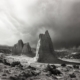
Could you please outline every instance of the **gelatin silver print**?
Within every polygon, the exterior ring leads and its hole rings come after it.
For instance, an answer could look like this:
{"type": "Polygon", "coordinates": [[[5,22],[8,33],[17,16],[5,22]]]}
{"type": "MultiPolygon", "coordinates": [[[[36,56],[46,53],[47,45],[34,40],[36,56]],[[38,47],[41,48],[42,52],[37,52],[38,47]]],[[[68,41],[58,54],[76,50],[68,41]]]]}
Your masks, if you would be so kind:
{"type": "Polygon", "coordinates": [[[80,0],[0,0],[0,80],[80,80],[80,0]]]}

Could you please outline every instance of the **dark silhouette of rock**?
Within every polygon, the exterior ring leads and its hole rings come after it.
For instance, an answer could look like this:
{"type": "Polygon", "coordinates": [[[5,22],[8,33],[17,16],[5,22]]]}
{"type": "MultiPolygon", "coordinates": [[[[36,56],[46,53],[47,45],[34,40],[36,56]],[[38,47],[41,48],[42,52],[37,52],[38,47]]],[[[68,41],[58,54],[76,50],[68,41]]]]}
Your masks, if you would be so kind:
{"type": "Polygon", "coordinates": [[[32,70],[36,70],[36,68],[31,66],[28,66],[27,68],[32,70]]]}
{"type": "Polygon", "coordinates": [[[70,78],[76,78],[76,76],[73,72],[72,74],[69,74],[70,78]]]}
{"type": "Polygon", "coordinates": [[[49,65],[49,63],[45,69],[45,71],[48,71],[52,69],[56,69],[56,66],[54,65],[49,65]]]}
{"type": "Polygon", "coordinates": [[[22,40],[19,40],[17,45],[17,49],[18,53],[21,53],[22,51],[23,45],[24,45],[22,40]]]}
{"type": "Polygon", "coordinates": [[[32,70],[32,75],[35,76],[39,76],[40,73],[42,73],[38,70],[34,70],[33,72],[32,70]]]}
{"type": "Polygon", "coordinates": [[[54,68],[53,67],[53,66],[48,64],[46,70],[50,72],[51,76],[52,74],[57,75],[63,74],[60,72],[60,71],[54,68]]]}
{"type": "Polygon", "coordinates": [[[25,43],[27,44],[24,44],[22,52],[24,54],[33,52],[31,50],[31,49],[30,45],[28,44],[30,43],[25,43]]]}
{"type": "Polygon", "coordinates": [[[15,44],[13,48],[12,53],[16,55],[20,55],[22,53],[23,45],[24,45],[22,40],[19,40],[17,44],[15,44]]]}
{"type": "Polygon", "coordinates": [[[73,68],[78,69],[79,69],[79,65],[73,65],[73,68]]]}
{"type": "Polygon", "coordinates": [[[30,47],[29,43],[25,43],[25,45],[22,40],[19,40],[17,44],[15,44],[12,50],[12,54],[15,55],[21,55],[21,54],[25,55],[29,57],[34,57],[35,55],[32,51],[31,47],[30,47]]]}
{"type": "Polygon", "coordinates": [[[51,65],[53,69],[56,69],[56,66],[55,65],[51,65]]]}
{"type": "Polygon", "coordinates": [[[66,64],[65,63],[60,65],[63,67],[66,67],[66,64]]]}
{"type": "Polygon", "coordinates": [[[45,62],[50,63],[54,62],[55,59],[56,61],[55,57],[53,45],[51,38],[48,31],[46,31],[45,34],[40,34],[39,37],[40,41],[40,45],[38,47],[39,50],[37,51],[38,53],[36,54],[39,54],[38,62],[43,62],[47,63],[45,62]]]}
{"type": "Polygon", "coordinates": [[[11,67],[19,66],[23,67],[19,61],[16,61],[11,63],[11,67]]]}
{"type": "Polygon", "coordinates": [[[10,66],[10,63],[6,60],[8,59],[4,59],[3,64],[10,66]]]}
{"type": "Polygon", "coordinates": [[[33,57],[34,55],[34,53],[32,51],[29,43],[25,43],[27,44],[24,44],[22,51],[22,54],[26,55],[30,57],[33,57]]]}

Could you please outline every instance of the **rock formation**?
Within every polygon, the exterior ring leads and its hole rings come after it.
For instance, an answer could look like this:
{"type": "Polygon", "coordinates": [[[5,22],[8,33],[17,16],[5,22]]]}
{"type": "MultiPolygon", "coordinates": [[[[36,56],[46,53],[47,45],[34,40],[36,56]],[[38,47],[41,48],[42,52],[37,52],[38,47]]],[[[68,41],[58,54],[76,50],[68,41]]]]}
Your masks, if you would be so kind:
{"type": "Polygon", "coordinates": [[[12,53],[16,55],[20,55],[22,53],[23,45],[24,45],[22,40],[19,40],[17,44],[15,44],[13,48],[12,53]]]}
{"type": "Polygon", "coordinates": [[[24,44],[22,40],[19,40],[17,44],[15,44],[12,50],[12,54],[15,55],[21,55],[21,54],[31,57],[35,56],[31,49],[30,45],[28,44],[30,43],[26,43],[24,44]]]}
{"type": "Polygon", "coordinates": [[[27,44],[24,44],[23,48],[22,53],[26,54],[27,53],[31,53],[32,51],[31,52],[31,48],[29,44],[30,43],[25,43],[27,44]]]}
{"type": "Polygon", "coordinates": [[[26,55],[30,57],[32,57],[34,55],[29,44],[30,43],[26,43],[26,45],[25,43],[22,50],[22,54],[26,55]]]}
{"type": "Polygon", "coordinates": [[[53,44],[50,36],[48,31],[46,31],[45,34],[40,34],[39,37],[40,45],[38,42],[39,46],[37,47],[36,54],[37,55],[39,56],[38,61],[39,62],[43,62],[47,63],[45,62],[50,63],[54,62],[54,60],[56,60],[54,52],[53,44]]]}

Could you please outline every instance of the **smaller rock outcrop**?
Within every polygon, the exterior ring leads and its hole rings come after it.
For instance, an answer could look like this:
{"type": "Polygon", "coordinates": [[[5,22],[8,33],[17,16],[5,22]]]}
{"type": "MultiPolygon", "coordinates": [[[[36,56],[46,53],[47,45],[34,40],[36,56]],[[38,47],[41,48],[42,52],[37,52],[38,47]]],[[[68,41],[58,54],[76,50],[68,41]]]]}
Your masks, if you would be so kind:
{"type": "Polygon", "coordinates": [[[53,73],[54,75],[58,75],[62,74],[59,70],[55,68],[51,65],[49,65],[48,63],[47,68],[46,70],[50,72],[51,76],[53,73]]]}
{"type": "Polygon", "coordinates": [[[15,55],[20,55],[22,53],[23,45],[24,45],[22,40],[19,40],[17,44],[15,44],[12,50],[12,53],[15,55]]]}
{"type": "Polygon", "coordinates": [[[25,43],[27,44],[24,44],[22,51],[23,54],[30,53],[32,52],[31,49],[30,45],[28,44],[30,43],[25,43]]]}
{"type": "Polygon", "coordinates": [[[25,45],[22,40],[19,40],[18,43],[13,46],[12,53],[14,55],[25,55],[29,57],[34,57],[35,55],[32,51],[31,47],[29,43],[25,43],[25,45]]]}
{"type": "Polygon", "coordinates": [[[10,66],[12,67],[19,66],[23,67],[19,61],[14,61],[16,62],[12,62],[10,66]]]}
{"type": "Polygon", "coordinates": [[[27,44],[24,44],[22,51],[22,54],[26,55],[30,57],[34,56],[33,52],[32,51],[29,43],[25,43],[27,44]]]}

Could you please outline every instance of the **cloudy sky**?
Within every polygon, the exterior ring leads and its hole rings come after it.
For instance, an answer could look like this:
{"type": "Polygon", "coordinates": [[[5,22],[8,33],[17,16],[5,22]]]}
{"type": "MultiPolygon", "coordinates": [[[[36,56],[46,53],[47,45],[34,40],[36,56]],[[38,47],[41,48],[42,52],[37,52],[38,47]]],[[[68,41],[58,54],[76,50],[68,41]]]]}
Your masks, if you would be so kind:
{"type": "Polygon", "coordinates": [[[48,29],[50,33],[53,43],[55,48],[60,47],[67,47],[76,46],[80,45],[80,0],[0,0],[0,44],[6,45],[6,44],[11,46],[15,44],[20,39],[21,39],[25,42],[30,42],[31,46],[35,46],[37,45],[38,37],[39,33],[43,33],[48,29]]]}

